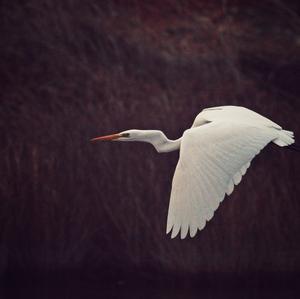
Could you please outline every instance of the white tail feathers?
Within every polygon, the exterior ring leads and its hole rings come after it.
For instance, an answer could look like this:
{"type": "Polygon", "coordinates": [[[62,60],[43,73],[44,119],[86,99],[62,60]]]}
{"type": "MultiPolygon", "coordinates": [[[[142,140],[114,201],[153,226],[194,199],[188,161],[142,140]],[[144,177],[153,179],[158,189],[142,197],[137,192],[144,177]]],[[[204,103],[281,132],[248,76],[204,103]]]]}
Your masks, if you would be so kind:
{"type": "Polygon", "coordinates": [[[278,138],[274,139],[273,142],[277,145],[282,147],[290,145],[294,143],[295,142],[294,137],[294,133],[291,131],[284,130],[280,130],[278,133],[278,138]]]}

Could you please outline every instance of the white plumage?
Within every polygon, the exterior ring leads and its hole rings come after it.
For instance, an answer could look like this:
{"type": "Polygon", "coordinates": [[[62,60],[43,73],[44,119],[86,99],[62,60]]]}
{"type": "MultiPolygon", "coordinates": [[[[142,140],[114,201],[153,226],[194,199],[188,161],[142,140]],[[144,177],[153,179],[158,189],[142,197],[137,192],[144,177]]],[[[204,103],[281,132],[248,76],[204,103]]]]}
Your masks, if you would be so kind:
{"type": "Polygon", "coordinates": [[[180,155],[173,179],[167,222],[167,233],[171,232],[171,238],[176,237],[179,233],[182,239],[189,235],[193,238],[198,230],[202,230],[206,224],[213,216],[221,201],[234,190],[234,186],[240,183],[252,160],[268,143],[273,142],[280,146],[286,146],[294,143],[293,132],[283,130],[279,125],[255,112],[242,107],[232,106],[222,106],[204,109],[196,118],[191,128],[185,131],[182,137],[174,141],[167,139],[161,131],[151,130],[130,130],[117,134],[92,139],[94,140],[142,141],[152,143],[158,152],[168,152],[180,148],[180,155]]]}
{"type": "Polygon", "coordinates": [[[180,149],[180,156],[173,179],[167,224],[167,233],[172,230],[172,239],[181,231],[181,238],[185,238],[189,229],[190,237],[195,236],[196,232],[204,228],[206,222],[210,220],[224,197],[231,194],[235,185],[239,184],[253,158],[271,141],[281,146],[289,145],[294,142],[292,132],[284,131],[280,126],[268,119],[246,108],[233,106],[222,106],[203,110],[196,118],[192,127],[184,133],[180,149]]]}

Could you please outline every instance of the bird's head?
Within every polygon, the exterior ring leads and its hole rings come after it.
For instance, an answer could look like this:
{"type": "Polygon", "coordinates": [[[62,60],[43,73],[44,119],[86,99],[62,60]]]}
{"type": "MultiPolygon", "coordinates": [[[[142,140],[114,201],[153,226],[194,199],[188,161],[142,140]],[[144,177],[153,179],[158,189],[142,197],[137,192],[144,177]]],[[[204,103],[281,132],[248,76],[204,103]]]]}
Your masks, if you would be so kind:
{"type": "Polygon", "coordinates": [[[101,141],[140,141],[145,140],[145,139],[147,136],[147,131],[141,130],[131,129],[133,130],[129,130],[114,134],[96,137],[91,139],[90,141],[92,142],[101,141]]]}

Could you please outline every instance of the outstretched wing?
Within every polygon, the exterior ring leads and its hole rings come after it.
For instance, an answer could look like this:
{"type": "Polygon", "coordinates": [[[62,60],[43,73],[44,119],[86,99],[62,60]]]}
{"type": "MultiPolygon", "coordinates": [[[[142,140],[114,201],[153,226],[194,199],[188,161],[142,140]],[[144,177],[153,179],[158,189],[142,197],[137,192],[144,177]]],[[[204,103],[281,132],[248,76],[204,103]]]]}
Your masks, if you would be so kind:
{"type": "Polygon", "coordinates": [[[181,239],[185,238],[189,230],[191,237],[195,236],[196,232],[203,229],[207,221],[211,219],[220,202],[224,199],[225,194],[231,194],[234,188],[241,180],[250,164],[250,161],[271,141],[277,137],[276,129],[264,127],[252,126],[248,124],[242,124],[231,122],[214,122],[184,131],[180,151],[180,156],[173,179],[167,224],[167,234],[172,230],[171,238],[174,238],[181,230],[181,239]]]}

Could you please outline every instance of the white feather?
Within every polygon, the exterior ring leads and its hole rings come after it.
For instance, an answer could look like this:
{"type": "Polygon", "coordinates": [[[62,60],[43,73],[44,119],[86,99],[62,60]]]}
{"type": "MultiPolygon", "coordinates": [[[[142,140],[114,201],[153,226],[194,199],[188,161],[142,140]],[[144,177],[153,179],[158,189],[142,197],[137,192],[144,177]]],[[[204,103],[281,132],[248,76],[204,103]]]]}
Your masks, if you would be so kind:
{"type": "Polygon", "coordinates": [[[167,233],[172,229],[172,233],[171,237],[174,238],[181,230],[181,238],[185,238],[189,229],[191,237],[196,234],[196,226],[199,230],[203,229],[207,221],[211,219],[220,202],[224,199],[226,193],[231,194],[234,188],[241,180],[255,155],[278,136],[277,129],[258,125],[251,125],[246,123],[242,123],[237,126],[235,122],[223,121],[215,121],[208,124],[190,129],[185,131],[181,144],[179,161],[173,178],[167,225],[167,233]]]}

